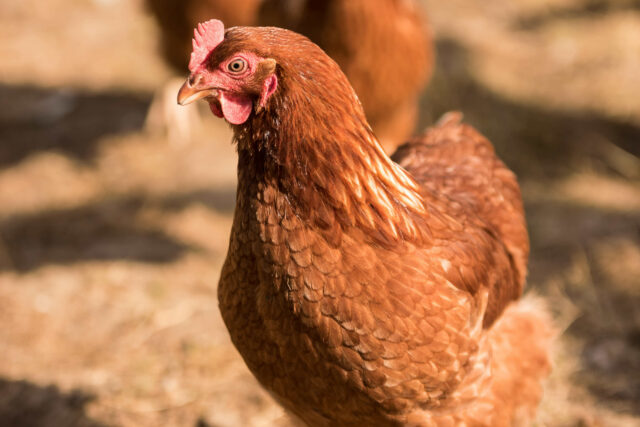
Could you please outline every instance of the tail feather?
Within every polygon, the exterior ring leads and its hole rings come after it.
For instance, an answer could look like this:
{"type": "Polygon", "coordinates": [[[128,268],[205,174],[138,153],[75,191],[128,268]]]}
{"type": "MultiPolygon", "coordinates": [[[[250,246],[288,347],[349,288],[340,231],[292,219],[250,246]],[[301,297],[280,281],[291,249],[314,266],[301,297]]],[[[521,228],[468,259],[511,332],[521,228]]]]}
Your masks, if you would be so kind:
{"type": "Polygon", "coordinates": [[[408,416],[408,425],[424,427],[434,427],[459,425],[497,427],[529,426],[535,418],[538,405],[542,397],[544,381],[551,371],[551,362],[550,353],[552,341],[556,336],[551,317],[543,300],[535,295],[529,294],[522,299],[509,305],[488,332],[487,338],[490,349],[486,352],[492,356],[488,381],[483,377],[462,386],[476,394],[476,398],[463,405],[453,401],[451,406],[438,411],[418,411],[408,416]]]}
{"type": "Polygon", "coordinates": [[[542,397],[544,379],[550,374],[551,368],[550,352],[553,340],[557,334],[547,307],[543,299],[531,294],[529,294],[518,302],[510,305],[489,332],[493,356],[492,362],[493,378],[491,393],[504,414],[505,425],[528,425],[535,417],[537,407],[542,397]]]}
{"type": "Polygon", "coordinates": [[[436,126],[441,127],[449,125],[458,125],[462,123],[463,117],[463,113],[459,111],[451,111],[444,114],[440,117],[436,123],[436,126]]]}

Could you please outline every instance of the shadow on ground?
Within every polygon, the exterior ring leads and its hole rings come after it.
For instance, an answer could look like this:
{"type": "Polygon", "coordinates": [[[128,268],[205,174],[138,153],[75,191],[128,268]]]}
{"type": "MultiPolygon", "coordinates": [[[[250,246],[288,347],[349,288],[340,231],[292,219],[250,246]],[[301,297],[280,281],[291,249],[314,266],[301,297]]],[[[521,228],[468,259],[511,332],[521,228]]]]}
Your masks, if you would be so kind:
{"type": "Polygon", "coordinates": [[[62,392],[54,385],[44,387],[36,385],[26,381],[11,381],[0,377],[0,425],[4,426],[19,427],[100,427],[104,425],[86,416],[85,407],[94,397],[78,390],[67,393],[62,392]]]}
{"type": "Polygon", "coordinates": [[[165,233],[159,226],[146,224],[140,216],[145,209],[154,209],[163,212],[177,211],[193,203],[198,203],[218,212],[229,213],[233,211],[235,200],[235,189],[197,191],[157,197],[138,195],[119,197],[87,204],[76,208],[44,211],[33,214],[14,216],[0,222],[0,270],[28,271],[47,264],[64,264],[92,260],[129,260],[153,263],[170,262],[178,258],[188,250],[197,250],[165,233]]]}
{"type": "Polygon", "coordinates": [[[616,252],[616,245],[627,242],[632,245],[640,240],[640,212],[615,212],[563,201],[538,201],[525,203],[529,223],[531,242],[528,287],[548,296],[548,301],[559,319],[567,316],[561,312],[564,303],[555,297],[566,298],[576,309],[575,318],[564,332],[584,342],[581,357],[582,365],[576,372],[576,381],[585,384],[601,401],[606,403],[617,411],[640,414],[640,349],[640,294],[634,290],[638,285],[638,279],[633,276],[633,268],[628,273],[623,271],[633,260],[620,259],[621,268],[608,265],[599,252],[604,245],[611,245],[610,256],[621,258],[622,254],[616,252]],[[611,269],[620,269],[616,274],[611,274],[611,269]]]}
{"type": "Polygon", "coordinates": [[[7,167],[36,152],[43,151],[53,151],[72,156],[85,161],[90,161],[95,152],[97,142],[104,136],[128,133],[142,128],[150,100],[150,96],[114,92],[92,93],[62,88],[47,88],[32,86],[10,86],[0,84],[0,167],[7,167]]]}
{"type": "MultiPolygon", "coordinates": [[[[602,401],[607,403],[617,411],[640,415],[640,353],[640,328],[629,331],[603,331],[592,335],[584,346],[581,356],[583,363],[583,371],[578,373],[578,381],[582,382],[602,401]]],[[[617,299],[622,300],[628,297],[624,294],[619,294],[617,299]]],[[[619,320],[624,321],[621,314],[619,320]]]]}
{"type": "Polygon", "coordinates": [[[418,129],[422,129],[436,120],[447,111],[460,110],[464,113],[465,121],[475,126],[493,142],[498,153],[520,178],[557,178],[569,175],[584,167],[615,174],[628,178],[640,178],[640,126],[593,114],[584,114],[549,110],[509,100],[491,91],[474,80],[468,71],[470,67],[465,49],[454,41],[444,39],[437,42],[437,68],[433,79],[422,99],[420,123],[418,129]]]}

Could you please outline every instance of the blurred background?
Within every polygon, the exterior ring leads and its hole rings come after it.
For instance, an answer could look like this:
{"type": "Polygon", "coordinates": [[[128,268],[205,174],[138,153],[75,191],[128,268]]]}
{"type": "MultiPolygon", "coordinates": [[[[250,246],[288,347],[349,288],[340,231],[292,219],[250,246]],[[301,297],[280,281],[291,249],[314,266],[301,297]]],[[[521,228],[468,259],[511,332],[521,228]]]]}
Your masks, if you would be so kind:
{"type": "MultiPolygon", "coordinates": [[[[226,125],[212,116],[186,134],[160,130],[145,117],[153,99],[173,73],[160,55],[158,26],[140,0],[23,0],[0,2],[0,325],[0,426],[252,426],[289,425],[281,410],[257,384],[232,346],[218,313],[215,288],[226,250],[235,196],[235,154],[226,125]]],[[[563,332],[555,350],[555,367],[540,410],[538,426],[640,426],[640,70],[640,1],[632,0],[424,1],[437,44],[437,71],[423,97],[419,126],[431,124],[444,112],[456,108],[495,144],[499,154],[520,177],[531,235],[529,287],[548,298],[563,332]]]]}

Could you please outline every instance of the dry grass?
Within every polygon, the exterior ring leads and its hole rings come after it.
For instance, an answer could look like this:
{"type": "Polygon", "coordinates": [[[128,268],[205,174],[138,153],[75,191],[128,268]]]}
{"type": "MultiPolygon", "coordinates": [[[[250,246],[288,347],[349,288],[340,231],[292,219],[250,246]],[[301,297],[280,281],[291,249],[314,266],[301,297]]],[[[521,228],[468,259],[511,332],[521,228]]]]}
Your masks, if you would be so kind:
{"type": "MultiPolygon", "coordinates": [[[[20,426],[176,425],[247,426],[287,425],[289,421],[247,371],[230,342],[217,310],[215,287],[226,248],[235,194],[235,156],[225,125],[210,118],[201,136],[182,143],[145,133],[142,126],[152,93],[170,74],[156,54],[156,31],[136,0],[60,0],[0,2],[0,323],[0,424],[20,426]]],[[[640,425],[640,161],[640,6],[636,0],[530,0],[518,2],[427,1],[426,6],[438,37],[439,69],[424,99],[423,126],[448,109],[457,109],[494,141],[499,152],[521,176],[532,238],[530,286],[550,300],[563,333],[556,350],[556,367],[540,412],[539,425],[640,425]]]]}

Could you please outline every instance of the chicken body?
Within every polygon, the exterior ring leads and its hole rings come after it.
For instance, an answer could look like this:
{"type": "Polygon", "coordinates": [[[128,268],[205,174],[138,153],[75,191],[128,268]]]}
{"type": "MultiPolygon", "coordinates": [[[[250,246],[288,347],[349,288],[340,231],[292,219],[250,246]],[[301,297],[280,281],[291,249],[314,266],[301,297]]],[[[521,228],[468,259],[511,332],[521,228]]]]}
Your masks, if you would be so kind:
{"type": "MultiPolygon", "coordinates": [[[[473,230],[456,202],[431,203],[433,221],[428,221],[434,244],[420,245],[399,242],[385,249],[363,232],[353,231],[333,242],[324,232],[308,226],[289,201],[290,196],[256,173],[262,160],[241,149],[239,164],[239,192],[230,246],[219,285],[220,308],[235,345],[256,377],[284,406],[311,426],[413,425],[418,426],[458,425],[483,426],[526,425],[533,417],[542,392],[540,380],[549,373],[548,345],[551,335],[548,317],[539,302],[506,304],[519,297],[518,275],[502,242],[485,231],[473,230]],[[481,283],[490,284],[491,290],[481,287],[481,283]]],[[[522,216],[515,219],[523,225],[522,216]]]]}
{"type": "Polygon", "coordinates": [[[232,123],[238,150],[238,192],[229,249],[218,288],[220,310],[233,342],[256,377],[288,409],[311,426],[477,425],[506,426],[527,422],[534,414],[541,392],[540,381],[547,375],[550,326],[544,309],[535,302],[521,300],[528,246],[519,191],[514,175],[497,159],[489,142],[469,127],[451,118],[399,150],[395,158],[404,168],[387,157],[367,123],[358,99],[338,65],[307,39],[289,31],[272,28],[231,28],[222,35],[219,23],[214,23],[211,38],[202,27],[200,48],[192,57],[192,74],[179,95],[180,102],[206,97],[213,112],[232,123]],[[246,64],[236,75],[232,66],[246,64]]]}

